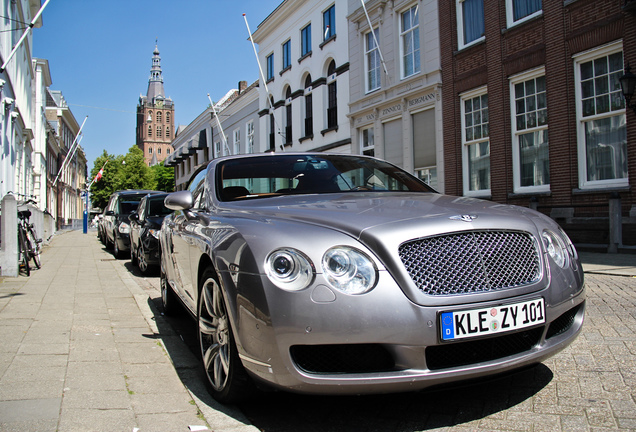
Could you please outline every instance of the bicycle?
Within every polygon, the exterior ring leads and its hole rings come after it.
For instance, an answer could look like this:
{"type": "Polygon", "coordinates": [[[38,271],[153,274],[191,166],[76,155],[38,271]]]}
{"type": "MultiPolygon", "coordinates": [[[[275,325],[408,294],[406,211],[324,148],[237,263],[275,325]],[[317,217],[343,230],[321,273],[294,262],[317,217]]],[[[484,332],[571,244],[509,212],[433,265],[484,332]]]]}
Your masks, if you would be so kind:
{"type": "MultiPolygon", "coordinates": [[[[30,267],[29,262],[32,258],[36,268],[41,269],[41,263],[40,256],[42,239],[38,238],[35,231],[34,224],[29,221],[31,214],[31,210],[27,209],[18,211],[18,235],[19,257],[19,263],[21,262],[25,269],[27,276],[30,276],[30,267]]],[[[20,204],[25,205],[31,203],[36,204],[34,200],[30,199],[20,204]]]]}

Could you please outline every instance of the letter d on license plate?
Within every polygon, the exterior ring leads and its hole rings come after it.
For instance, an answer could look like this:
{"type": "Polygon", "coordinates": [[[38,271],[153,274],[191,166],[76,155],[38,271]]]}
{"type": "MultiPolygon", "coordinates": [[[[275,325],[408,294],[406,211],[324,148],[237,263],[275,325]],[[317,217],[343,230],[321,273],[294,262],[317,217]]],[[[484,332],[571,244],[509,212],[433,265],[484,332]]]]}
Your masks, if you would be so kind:
{"type": "Polygon", "coordinates": [[[441,339],[446,341],[469,338],[510,331],[545,323],[544,298],[538,298],[530,301],[462,311],[445,312],[440,314],[441,339]]]}

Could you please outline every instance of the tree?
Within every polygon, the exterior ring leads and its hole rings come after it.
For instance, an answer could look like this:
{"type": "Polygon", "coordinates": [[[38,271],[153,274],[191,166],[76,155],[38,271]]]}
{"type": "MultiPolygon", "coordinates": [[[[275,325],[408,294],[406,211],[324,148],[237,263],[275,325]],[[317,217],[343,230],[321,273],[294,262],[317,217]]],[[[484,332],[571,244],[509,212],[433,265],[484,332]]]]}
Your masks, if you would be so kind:
{"type": "Polygon", "coordinates": [[[91,181],[93,181],[102,167],[104,170],[100,179],[92,184],[90,190],[93,207],[99,207],[103,209],[108,202],[110,195],[117,190],[118,180],[122,166],[123,156],[116,156],[109,154],[104,150],[102,155],[96,158],[94,165],[91,171],[91,181]]]}
{"type": "Polygon", "coordinates": [[[173,192],[175,187],[175,182],[174,169],[169,167],[164,166],[161,162],[158,164],[150,167],[155,179],[157,186],[157,190],[168,192],[173,192]]]}
{"type": "Polygon", "coordinates": [[[143,151],[134,144],[129,150],[125,157],[123,158],[122,169],[119,174],[118,186],[117,190],[134,189],[140,189],[155,190],[157,185],[151,170],[145,163],[144,158],[143,151]]]}

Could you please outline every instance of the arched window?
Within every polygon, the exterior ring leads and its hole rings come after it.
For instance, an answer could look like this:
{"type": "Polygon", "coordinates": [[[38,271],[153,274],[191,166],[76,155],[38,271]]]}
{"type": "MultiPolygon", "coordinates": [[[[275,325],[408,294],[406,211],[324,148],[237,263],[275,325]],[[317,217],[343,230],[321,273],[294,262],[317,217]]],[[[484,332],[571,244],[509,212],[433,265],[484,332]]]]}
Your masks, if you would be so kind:
{"type": "Polygon", "coordinates": [[[305,107],[304,136],[309,137],[313,135],[313,106],[311,86],[312,81],[311,79],[311,75],[307,75],[304,85],[305,91],[305,97],[304,95],[305,103],[305,107]]]}
{"type": "Polygon", "coordinates": [[[156,121],[159,123],[161,123],[162,119],[162,114],[160,111],[156,113],[156,121]]]}
{"type": "Polygon", "coordinates": [[[168,112],[170,111],[166,112],[166,123],[168,123],[169,125],[170,121],[170,112],[168,112]]]}
{"type": "Polygon", "coordinates": [[[162,130],[161,126],[157,126],[156,132],[156,136],[157,138],[161,138],[162,136],[162,130]]]}
{"type": "MultiPolygon", "coordinates": [[[[327,119],[327,128],[329,129],[337,127],[337,84],[335,79],[328,84],[328,96],[327,119]]],[[[335,61],[332,60],[328,67],[328,76],[330,77],[336,73],[336,68],[335,61]]]]}
{"type": "Polygon", "coordinates": [[[288,86],[286,90],[285,97],[286,101],[285,102],[286,106],[285,107],[286,115],[285,138],[285,145],[292,145],[292,109],[291,92],[291,88],[288,86]]]}
{"type": "Polygon", "coordinates": [[[148,137],[152,137],[152,126],[150,125],[148,125],[148,137]]]}
{"type": "Polygon", "coordinates": [[[170,127],[168,126],[166,126],[165,130],[165,134],[166,138],[171,138],[170,131],[170,127]]]}
{"type": "Polygon", "coordinates": [[[153,115],[152,111],[148,111],[148,113],[147,122],[150,123],[152,122],[152,113],[153,115]]]}

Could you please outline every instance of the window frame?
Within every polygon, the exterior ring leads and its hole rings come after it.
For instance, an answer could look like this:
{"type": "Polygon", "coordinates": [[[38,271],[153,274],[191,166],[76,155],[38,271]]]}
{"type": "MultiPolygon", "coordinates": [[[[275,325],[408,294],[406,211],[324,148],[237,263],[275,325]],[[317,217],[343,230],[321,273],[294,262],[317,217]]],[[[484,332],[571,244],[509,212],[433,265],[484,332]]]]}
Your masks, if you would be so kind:
{"type": "Polygon", "coordinates": [[[311,38],[311,22],[304,27],[300,31],[301,49],[300,52],[301,58],[310,55],[312,53],[311,38]]]}
{"type": "Polygon", "coordinates": [[[273,52],[266,56],[266,71],[267,75],[266,76],[267,82],[272,81],[274,78],[274,54],[273,52]]]}
{"type": "Polygon", "coordinates": [[[291,38],[290,38],[281,44],[282,66],[281,72],[291,68],[291,38]]]}
{"type": "Polygon", "coordinates": [[[399,13],[399,31],[400,69],[401,79],[406,79],[420,73],[422,68],[420,55],[421,55],[420,37],[419,28],[420,30],[419,15],[419,4],[417,3],[399,13]],[[404,15],[414,10],[417,18],[414,22],[412,27],[407,30],[404,30],[404,15]],[[413,36],[413,53],[408,53],[405,52],[406,47],[405,38],[410,32],[413,36]],[[406,56],[413,55],[413,70],[411,73],[407,74],[405,62],[406,56]],[[417,58],[419,60],[419,64],[416,70],[415,66],[417,58]],[[416,40],[418,48],[415,50],[415,44],[416,40]]]}
{"type": "Polygon", "coordinates": [[[466,100],[488,95],[488,90],[487,86],[484,86],[465,92],[459,95],[461,118],[461,148],[462,160],[463,196],[480,197],[490,197],[492,185],[492,168],[489,162],[490,187],[486,189],[470,190],[470,173],[468,148],[472,145],[488,142],[489,147],[488,158],[490,159],[491,152],[490,149],[490,135],[485,139],[483,136],[478,139],[466,140],[466,125],[465,116],[466,118],[465,103],[466,100]]]}
{"type": "MultiPolygon", "coordinates": [[[[545,67],[542,66],[513,76],[509,78],[510,94],[511,138],[512,142],[513,172],[513,189],[514,193],[541,193],[550,191],[550,183],[542,185],[530,186],[521,186],[522,167],[521,164],[520,136],[532,132],[537,132],[548,131],[548,150],[549,148],[549,124],[547,121],[545,125],[538,125],[520,130],[517,129],[516,94],[515,86],[541,77],[546,78],[545,67]]],[[[547,88],[543,91],[546,95],[546,111],[547,109],[547,88]]],[[[548,175],[550,175],[550,170],[548,167],[548,175]]],[[[548,165],[549,163],[549,151],[548,153],[548,165]]],[[[534,95],[537,95],[536,90],[534,95]]]]}
{"type": "Polygon", "coordinates": [[[322,28],[322,41],[325,42],[335,37],[337,33],[336,32],[336,25],[335,2],[327,8],[322,12],[322,19],[323,23],[322,28]],[[326,33],[327,33],[326,28],[328,24],[329,26],[329,35],[325,37],[326,33]],[[329,24],[327,23],[326,17],[328,17],[329,24]]]}
{"type": "Polygon", "coordinates": [[[254,153],[254,137],[255,139],[254,132],[254,122],[255,121],[251,120],[246,123],[246,153],[249,154],[254,153]]]}
{"type": "Polygon", "coordinates": [[[582,105],[581,76],[580,66],[584,63],[612,55],[622,51],[623,55],[623,67],[621,71],[624,71],[625,65],[625,54],[622,39],[584,52],[573,55],[576,114],[578,168],[579,178],[579,188],[583,190],[618,188],[629,186],[629,170],[626,177],[604,180],[587,180],[588,173],[587,166],[587,153],[585,137],[585,122],[592,121],[622,116],[623,123],[627,125],[625,104],[622,96],[622,92],[619,90],[623,103],[623,108],[619,110],[611,110],[611,100],[609,112],[587,116],[583,116],[582,105]]]}
{"type": "MultiPolygon", "coordinates": [[[[458,50],[462,50],[471,46],[479,43],[485,40],[485,34],[469,42],[464,42],[465,38],[464,29],[464,13],[463,4],[466,0],[456,0],[456,14],[457,20],[458,42],[458,50]]],[[[485,30],[485,16],[482,16],[483,25],[485,30]]],[[[482,0],[482,10],[483,8],[483,0],[482,0]]]]}
{"type": "Polygon", "coordinates": [[[233,130],[233,154],[236,155],[240,154],[240,128],[237,128],[233,130]]]}
{"type": "Polygon", "coordinates": [[[369,49],[369,43],[371,40],[375,44],[375,40],[379,41],[379,27],[370,30],[364,34],[364,56],[365,90],[366,94],[376,91],[382,88],[382,74],[380,54],[380,47],[376,45],[372,49],[369,49]],[[370,79],[369,58],[373,53],[376,57],[377,55],[378,65],[374,70],[374,75],[377,68],[377,87],[370,88],[371,83],[370,79]],[[375,39],[370,35],[376,34],[375,39]]]}
{"type": "Polygon", "coordinates": [[[507,27],[510,28],[525,22],[543,14],[543,2],[542,0],[541,8],[534,12],[530,14],[515,21],[514,18],[514,2],[517,0],[506,0],[506,9],[507,27]]]}
{"type": "Polygon", "coordinates": [[[375,155],[375,145],[374,138],[375,136],[374,125],[370,125],[360,129],[359,141],[360,147],[360,154],[364,155],[373,156],[375,155]],[[371,145],[368,139],[365,143],[365,132],[367,132],[366,137],[369,137],[368,131],[371,131],[371,141],[370,139],[371,145]]]}

